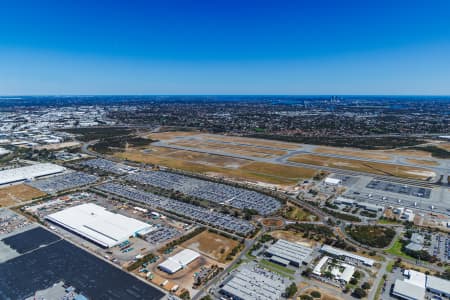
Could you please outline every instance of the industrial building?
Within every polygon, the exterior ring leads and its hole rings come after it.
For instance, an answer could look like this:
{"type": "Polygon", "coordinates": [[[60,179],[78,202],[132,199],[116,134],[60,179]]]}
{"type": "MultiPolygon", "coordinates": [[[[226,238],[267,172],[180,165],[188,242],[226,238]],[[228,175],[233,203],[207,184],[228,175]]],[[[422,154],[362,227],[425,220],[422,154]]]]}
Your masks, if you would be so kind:
{"type": "Polygon", "coordinates": [[[342,180],[340,179],[328,177],[326,178],[325,178],[324,182],[326,183],[324,184],[335,186],[340,185],[342,182],[342,180]]]}
{"type": "Polygon", "coordinates": [[[46,216],[47,220],[59,225],[105,248],[112,247],[126,241],[130,236],[134,236],[142,231],[146,231],[152,226],[141,221],[108,211],[103,207],[91,203],[87,203],[68,208],[64,210],[46,216]]]}
{"type": "Polygon", "coordinates": [[[173,274],[180,270],[184,268],[195,260],[200,257],[200,254],[192,250],[188,249],[184,249],[184,250],[167,259],[162,263],[158,265],[158,268],[165,272],[169,274],[173,274]]]}
{"type": "Polygon", "coordinates": [[[243,268],[235,272],[232,278],[223,285],[220,290],[220,293],[235,300],[252,300],[256,299],[263,300],[276,300],[281,299],[288,283],[286,279],[274,273],[255,267],[251,269],[243,268]]]}
{"type": "Polygon", "coordinates": [[[299,244],[290,242],[285,240],[280,239],[272,245],[266,250],[266,254],[270,256],[270,260],[279,264],[286,266],[290,264],[298,267],[302,264],[307,264],[310,260],[310,256],[313,250],[309,247],[303,246],[299,244]]]}
{"type": "Polygon", "coordinates": [[[332,256],[340,258],[343,258],[348,261],[354,262],[361,263],[368,266],[372,266],[375,262],[374,260],[361,256],[336,248],[332,247],[328,245],[323,245],[321,248],[321,252],[327,253],[332,256]]]}
{"type": "Polygon", "coordinates": [[[392,294],[402,299],[413,300],[421,300],[425,299],[426,292],[441,296],[450,297],[450,281],[440,278],[433,276],[427,275],[423,273],[412,270],[405,270],[403,273],[406,279],[402,280],[396,279],[392,293],[392,294]]]}
{"type": "Polygon", "coordinates": [[[60,173],[65,171],[67,169],[56,164],[46,163],[40,163],[33,165],[0,171],[0,186],[7,184],[23,182],[23,181],[30,180],[41,177],[60,173]]]}

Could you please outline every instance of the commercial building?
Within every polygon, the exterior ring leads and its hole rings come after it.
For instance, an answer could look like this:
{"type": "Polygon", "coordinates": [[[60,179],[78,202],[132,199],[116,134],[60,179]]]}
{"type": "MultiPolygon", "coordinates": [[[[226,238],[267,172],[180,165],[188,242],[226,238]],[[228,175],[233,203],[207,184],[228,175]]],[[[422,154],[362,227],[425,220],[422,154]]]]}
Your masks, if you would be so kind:
{"type": "Polygon", "coordinates": [[[28,166],[11,169],[0,171],[0,185],[22,182],[28,180],[30,180],[41,177],[60,173],[66,170],[66,168],[55,164],[47,163],[41,163],[28,166]]]}
{"type": "Polygon", "coordinates": [[[340,185],[342,182],[342,180],[340,179],[328,177],[326,178],[325,178],[324,182],[326,183],[324,184],[335,186],[340,185]]]}
{"type": "Polygon", "coordinates": [[[393,291],[392,292],[393,295],[398,297],[402,299],[413,300],[421,300],[425,299],[425,288],[402,280],[397,279],[395,282],[393,291]]]}
{"type": "Polygon", "coordinates": [[[313,250],[309,247],[303,246],[299,244],[290,242],[285,240],[280,239],[272,245],[266,250],[266,254],[270,256],[272,261],[284,265],[290,264],[298,267],[302,264],[306,264],[310,261],[309,258],[313,250]]]}
{"type": "Polygon", "coordinates": [[[351,199],[340,196],[338,196],[333,202],[336,204],[353,205],[356,201],[351,199]]]}
{"type": "Polygon", "coordinates": [[[251,269],[243,268],[236,271],[232,278],[223,285],[220,290],[220,293],[235,300],[252,300],[256,299],[261,300],[276,300],[281,299],[288,283],[286,279],[274,273],[255,267],[251,269]]]}
{"type": "Polygon", "coordinates": [[[331,258],[327,256],[323,256],[314,268],[312,272],[315,275],[320,277],[325,271],[329,271],[333,276],[334,279],[341,282],[345,284],[349,283],[349,282],[353,275],[355,271],[355,267],[345,263],[341,262],[337,264],[327,264],[331,258]]]}
{"type": "Polygon", "coordinates": [[[112,247],[123,242],[131,236],[139,235],[139,232],[148,230],[151,225],[129,217],[107,211],[105,208],[91,203],[87,203],[65,209],[59,212],[46,216],[46,219],[67,229],[105,248],[112,247]]]}
{"type": "Polygon", "coordinates": [[[450,281],[440,278],[433,276],[427,275],[423,273],[412,270],[405,270],[403,274],[406,277],[402,280],[396,280],[393,290],[392,294],[402,299],[413,300],[421,300],[425,299],[426,292],[441,296],[450,297],[450,281]]]}
{"type": "Polygon", "coordinates": [[[182,251],[167,259],[162,263],[158,265],[158,268],[167,273],[172,274],[184,268],[195,260],[200,257],[200,254],[194,251],[189,249],[186,249],[182,251]]]}
{"type": "Polygon", "coordinates": [[[348,261],[354,262],[361,263],[368,266],[372,266],[375,262],[374,260],[349,252],[336,248],[332,247],[328,245],[324,245],[321,247],[321,251],[335,257],[342,258],[343,258],[348,261]]]}

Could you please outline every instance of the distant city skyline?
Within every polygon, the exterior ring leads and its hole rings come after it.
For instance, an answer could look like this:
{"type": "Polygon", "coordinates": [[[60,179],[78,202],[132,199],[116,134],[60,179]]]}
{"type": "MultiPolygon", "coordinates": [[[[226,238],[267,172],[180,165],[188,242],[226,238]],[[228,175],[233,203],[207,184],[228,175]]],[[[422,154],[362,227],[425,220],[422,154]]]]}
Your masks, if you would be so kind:
{"type": "Polygon", "coordinates": [[[0,95],[227,95],[450,95],[450,2],[445,0],[427,1],[324,1],[184,1],[98,1],[94,3],[87,1],[68,2],[48,0],[44,1],[17,1],[0,3],[0,95]]]}

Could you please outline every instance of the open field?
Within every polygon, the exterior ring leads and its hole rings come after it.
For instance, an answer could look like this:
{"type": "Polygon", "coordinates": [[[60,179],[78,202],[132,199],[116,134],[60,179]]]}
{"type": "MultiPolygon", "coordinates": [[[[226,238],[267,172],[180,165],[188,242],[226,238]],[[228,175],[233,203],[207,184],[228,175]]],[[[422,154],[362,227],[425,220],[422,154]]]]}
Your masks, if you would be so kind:
{"type": "Polygon", "coordinates": [[[0,189],[0,206],[8,206],[18,204],[25,201],[31,200],[35,198],[45,196],[46,193],[34,188],[24,184],[15,185],[1,188],[0,189]]]}
{"type": "Polygon", "coordinates": [[[36,147],[37,150],[41,150],[45,149],[50,150],[58,150],[66,148],[70,148],[79,147],[81,144],[77,142],[73,142],[73,141],[71,142],[65,142],[61,143],[49,144],[43,145],[36,147]]]}
{"type": "Polygon", "coordinates": [[[309,239],[303,237],[303,233],[297,233],[292,231],[284,230],[276,230],[269,233],[271,236],[277,239],[284,239],[288,241],[301,244],[305,246],[311,247],[316,245],[318,243],[317,242],[309,240],[309,239]]]}
{"type": "Polygon", "coordinates": [[[152,139],[155,140],[166,140],[173,139],[179,137],[184,137],[188,136],[197,135],[201,133],[197,131],[170,131],[168,132],[152,133],[148,136],[152,139]]]}
{"type": "Polygon", "coordinates": [[[389,164],[370,162],[348,159],[324,157],[325,156],[306,154],[301,154],[289,158],[289,161],[308,164],[337,168],[383,175],[395,176],[405,178],[425,180],[431,177],[435,176],[434,172],[426,169],[389,164]]]}
{"type": "Polygon", "coordinates": [[[407,159],[408,162],[413,164],[429,166],[435,166],[439,165],[436,161],[430,160],[413,159],[411,158],[412,159],[407,159]]]}
{"type": "MultiPolygon", "coordinates": [[[[307,294],[308,295],[315,291],[320,293],[321,296],[318,298],[313,298],[316,300],[342,300],[342,298],[334,297],[336,296],[329,294],[331,293],[317,287],[313,287],[315,288],[310,288],[306,289],[303,293],[302,291],[301,295],[307,294]]],[[[338,289],[336,289],[336,294],[342,292],[338,289]]],[[[297,298],[300,299],[300,297],[297,298]]]]}
{"type": "Polygon", "coordinates": [[[272,140],[274,141],[260,139],[241,137],[228,136],[218,135],[209,135],[205,138],[212,140],[213,140],[238,143],[251,145],[262,146],[266,146],[281,149],[286,149],[291,150],[301,148],[301,145],[300,145],[293,143],[283,142],[272,140]]]}
{"type": "Polygon", "coordinates": [[[271,177],[275,177],[279,178],[290,179],[295,182],[302,178],[311,178],[316,175],[318,171],[313,169],[309,169],[300,167],[295,167],[276,164],[270,163],[258,162],[254,162],[244,166],[240,169],[249,173],[265,175],[271,177]]]}
{"type": "Polygon", "coordinates": [[[163,156],[172,157],[170,158],[185,160],[199,163],[210,164],[216,166],[234,169],[236,169],[246,164],[251,163],[251,160],[240,159],[231,157],[216,155],[209,154],[205,153],[192,151],[179,150],[169,153],[167,153],[163,156]]]}
{"type": "Polygon", "coordinates": [[[170,143],[178,146],[193,148],[194,149],[212,150],[241,155],[259,157],[270,157],[279,156],[283,155],[287,153],[286,151],[273,149],[262,148],[244,145],[236,145],[218,142],[212,142],[193,140],[186,140],[170,143]]]}
{"type": "Polygon", "coordinates": [[[419,157],[423,158],[427,158],[431,157],[431,154],[429,152],[416,150],[407,150],[399,149],[396,149],[392,150],[385,150],[384,152],[388,153],[389,154],[395,154],[404,156],[419,157]]]}
{"type": "Polygon", "coordinates": [[[450,142],[447,142],[443,143],[437,144],[437,147],[441,148],[445,150],[450,151],[450,142]]]}
{"type": "Polygon", "coordinates": [[[279,185],[291,185],[296,184],[301,179],[313,177],[317,171],[313,169],[309,169],[298,167],[285,166],[271,163],[250,162],[247,164],[245,160],[191,151],[174,150],[165,148],[152,146],[147,148],[132,148],[124,152],[118,152],[114,154],[115,157],[132,161],[159,165],[191,172],[207,174],[225,177],[233,179],[279,185]],[[186,153],[193,156],[190,158],[186,153]]]}
{"type": "Polygon", "coordinates": [[[362,158],[372,159],[383,160],[390,160],[391,158],[390,156],[385,154],[381,154],[378,152],[367,150],[350,150],[345,148],[323,147],[319,147],[314,150],[314,152],[319,153],[350,156],[362,158]]]}
{"type": "Polygon", "coordinates": [[[283,217],[290,220],[299,221],[310,221],[312,222],[317,220],[317,216],[296,205],[289,204],[284,208],[283,213],[283,217]]]}
{"type": "Polygon", "coordinates": [[[183,243],[182,246],[201,253],[213,259],[223,263],[226,261],[226,258],[233,248],[237,246],[239,242],[235,240],[227,238],[221,235],[210,232],[206,230],[183,243]]]}
{"type": "Polygon", "coordinates": [[[283,220],[275,218],[265,218],[267,219],[263,219],[261,222],[264,226],[273,227],[280,227],[284,225],[284,224],[283,220]]]}

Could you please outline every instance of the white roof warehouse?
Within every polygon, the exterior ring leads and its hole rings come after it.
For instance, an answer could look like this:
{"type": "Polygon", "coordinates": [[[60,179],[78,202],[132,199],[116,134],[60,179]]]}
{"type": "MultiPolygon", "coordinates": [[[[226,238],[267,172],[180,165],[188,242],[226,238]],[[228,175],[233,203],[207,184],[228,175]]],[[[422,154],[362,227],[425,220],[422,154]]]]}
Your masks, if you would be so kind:
{"type": "Polygon", "coordinates": [[[182,251],[167,259],[162,263],[157,266],[162,270],[170,274],[176,273],[178,271],[185,267],[199,257],[200,257],[200,254],[194,251],[189,249],[186,249],[182,251]]]}
{"type": "Polygon", "coordinates": [[[55,174],[60,173],[66,170],[66,168],[55,164],[47,163],[41,163],[28,166],[11,169],[0,171],[0,185],[20,182],[36,178],[55,174]]]}
{"type": "Polygon", "coordinates": [[[307,247],[294,243],[284,240],[280,239],[266,250],[266,253],[271,256],[271,260],[272,260],[278,263],[287,264],[283,262],[286,261],[292,265],[299,266],[303,263],[307,263],[310,255],[313,251],[311,248],[307,247]]]}
{"type": "Polygon", "coordinates": [[[135,235],[141,231],[148,229],[151,225],[132,218],[110,212],[103,207],[91,203],[87,203],[72,207],[50,215],[46,216],[46,219],[61,226],[82,236],[89,240],[98,244],[103,247],[112,247],[126,240],[131,236],[135,235]]]}

